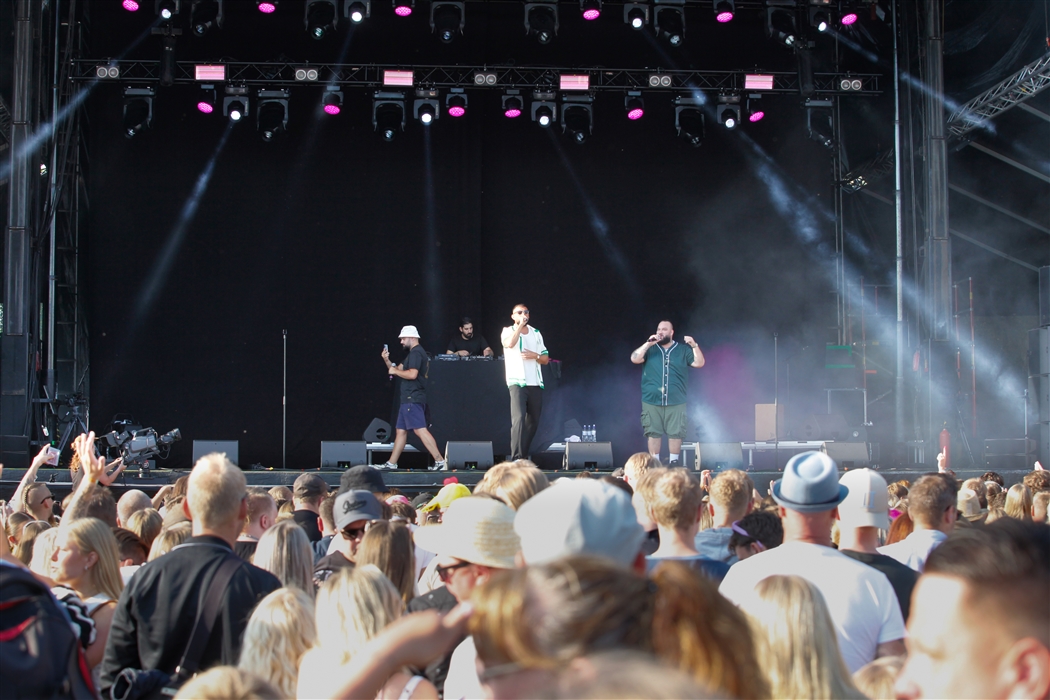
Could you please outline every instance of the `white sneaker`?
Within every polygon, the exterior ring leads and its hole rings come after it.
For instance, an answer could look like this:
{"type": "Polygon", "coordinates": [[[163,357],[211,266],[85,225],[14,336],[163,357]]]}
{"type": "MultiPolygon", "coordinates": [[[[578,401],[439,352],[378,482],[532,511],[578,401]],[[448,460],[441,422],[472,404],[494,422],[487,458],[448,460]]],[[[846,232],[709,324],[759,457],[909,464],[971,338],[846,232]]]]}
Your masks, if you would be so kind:
{"type": "Polygon", "coordinates": [[[447,461],[445,460],[435,462],[434,466],[428,467],[428,470],[433,471],[448,471],[447,461]]]}
{"type": "Polygon", "coordinates": [[[394,463],[388,461],[380,465],[375,465],[376,470],[394,470],[398,469],[398,464],[394,463]]]}

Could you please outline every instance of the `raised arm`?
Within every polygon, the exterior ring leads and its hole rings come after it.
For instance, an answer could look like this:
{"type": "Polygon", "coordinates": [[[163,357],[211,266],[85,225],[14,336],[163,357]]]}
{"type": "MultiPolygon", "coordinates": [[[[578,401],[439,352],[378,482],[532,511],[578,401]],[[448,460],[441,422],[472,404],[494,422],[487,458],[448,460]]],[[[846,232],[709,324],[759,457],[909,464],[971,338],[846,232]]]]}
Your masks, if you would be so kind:
{"type": "Polygon", "coordinates": [[[49,445],[44,445],[38,453],[33,459],[30,466],[27,470],[11,498],[11,502],[14,512],[25,511],[25,506],[23,495],[26,488],[31,484],[35,482],[38,471],[41,466],[47,462],[49,445]]]}
{"type": "Polygon", "coordinates": [[[106,469],[106,460],[104,456],[94,457],[92,453],[95,436],[92,431],[87,434],[82,434],[74,440],[76,451],[80,457],[81,467],[84,471],[84,475],[70,502],[65,514],[66,518],[72,520],[80,517],[77,511],[85,497],[95,489],[106,469]]]}
{"type": "Polygon", "coordinates": [[[684,336],[683,341],[692,348],[693,356],[693,360],[690,364],[691,367],[696,368],[700,368],[704,366],[705,362],[704,356],[698,345],[691,336],[684,336]]]}
{"type": "Polygon", "coordinates": [[[648,340],[631,353],[631,362],[635,364],[643,364],[648,350],[659,341],[658,337],[655,335],[651,335],[648,340]]]}
{"type": "Polygon", "coordinates": [[[118,457],[118,458],[106,466],[104,472],[100,477],[99,482],[104,486],[110,486],[124,470],[127,467],[122,458],[118,457]],[[108,471],[115,466],[116,468],[111,472],[108,471]]]}

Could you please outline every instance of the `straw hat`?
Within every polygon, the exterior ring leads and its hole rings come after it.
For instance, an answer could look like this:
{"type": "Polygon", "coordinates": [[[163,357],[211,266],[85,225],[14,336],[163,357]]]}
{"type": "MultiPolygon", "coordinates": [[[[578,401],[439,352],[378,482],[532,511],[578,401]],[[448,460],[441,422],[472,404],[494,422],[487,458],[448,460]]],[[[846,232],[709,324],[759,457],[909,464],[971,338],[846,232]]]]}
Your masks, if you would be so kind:
{"type": "Polygon", "coordinates": [[[442,523],[421,528],[414,533],[415,543],[423,549],[441,556],[448,556],[475,564],[502,569],[515,568],[515,556],[520,548],[520,540],[514,529],[515,511],[495,499],[476,497],[466,497],[453,501],[444,514],[442,523]]]}

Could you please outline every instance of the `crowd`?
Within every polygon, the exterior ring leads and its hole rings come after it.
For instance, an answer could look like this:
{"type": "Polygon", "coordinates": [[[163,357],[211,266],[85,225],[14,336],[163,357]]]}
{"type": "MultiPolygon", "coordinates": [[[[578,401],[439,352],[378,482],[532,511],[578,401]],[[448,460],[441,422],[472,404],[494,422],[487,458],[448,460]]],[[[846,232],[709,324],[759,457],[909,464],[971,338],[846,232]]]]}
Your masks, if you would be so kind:
{"type": "Polygon", "coordinates": [[[1008,488],[995,472],[961,482],[945,470],[890,484],[873,469],[839,472],[833,460],[815,451],[794,456],[764,495],[742,470],[695,474],[640,452],[613,476],[554,479],[526,460],[495,465],[473,490],[450,477],[439,491],[411,499],[384,485],[382,472],[364,465],[346,470],[334,491],[317,474],[303,473],[291,487],[248,488],[243,471],[219,453],[201,458],[189,474],[153,497],[132,489],[116,500],[105,484],[113,465],[94,455],[90,434],[76,438],[76,488],[59,510],[36,474],[47,454],[38,457],[4,511],[4,537],[0,537],[0,678],[6,696],[137,698],[572,698],[1050,698],[1050,473],[1039,468],[1008,488]],[[50,609],[62,623],[45,628],[12,618],[29,600],[38,623],[50,609]],[[29,672],[44,655],[65,653],[74,661],[48,659],[50,675],[29,672]]]}

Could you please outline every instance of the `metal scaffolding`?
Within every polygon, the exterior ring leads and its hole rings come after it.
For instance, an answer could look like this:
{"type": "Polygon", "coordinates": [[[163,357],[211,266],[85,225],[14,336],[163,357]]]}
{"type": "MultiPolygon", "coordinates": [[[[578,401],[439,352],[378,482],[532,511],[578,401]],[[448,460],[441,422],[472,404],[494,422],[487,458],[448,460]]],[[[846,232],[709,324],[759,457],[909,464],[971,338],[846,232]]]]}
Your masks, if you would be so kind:
{"type": "Polygon", "coordinates": [[[1003,112],[1025,101],[1050,86],[1050,51],[1040,58],[1024,67],[1016,73],[971,100],[950,115],[948,119],[948,129],[953,138],[959,138],[1003,112]]]}

